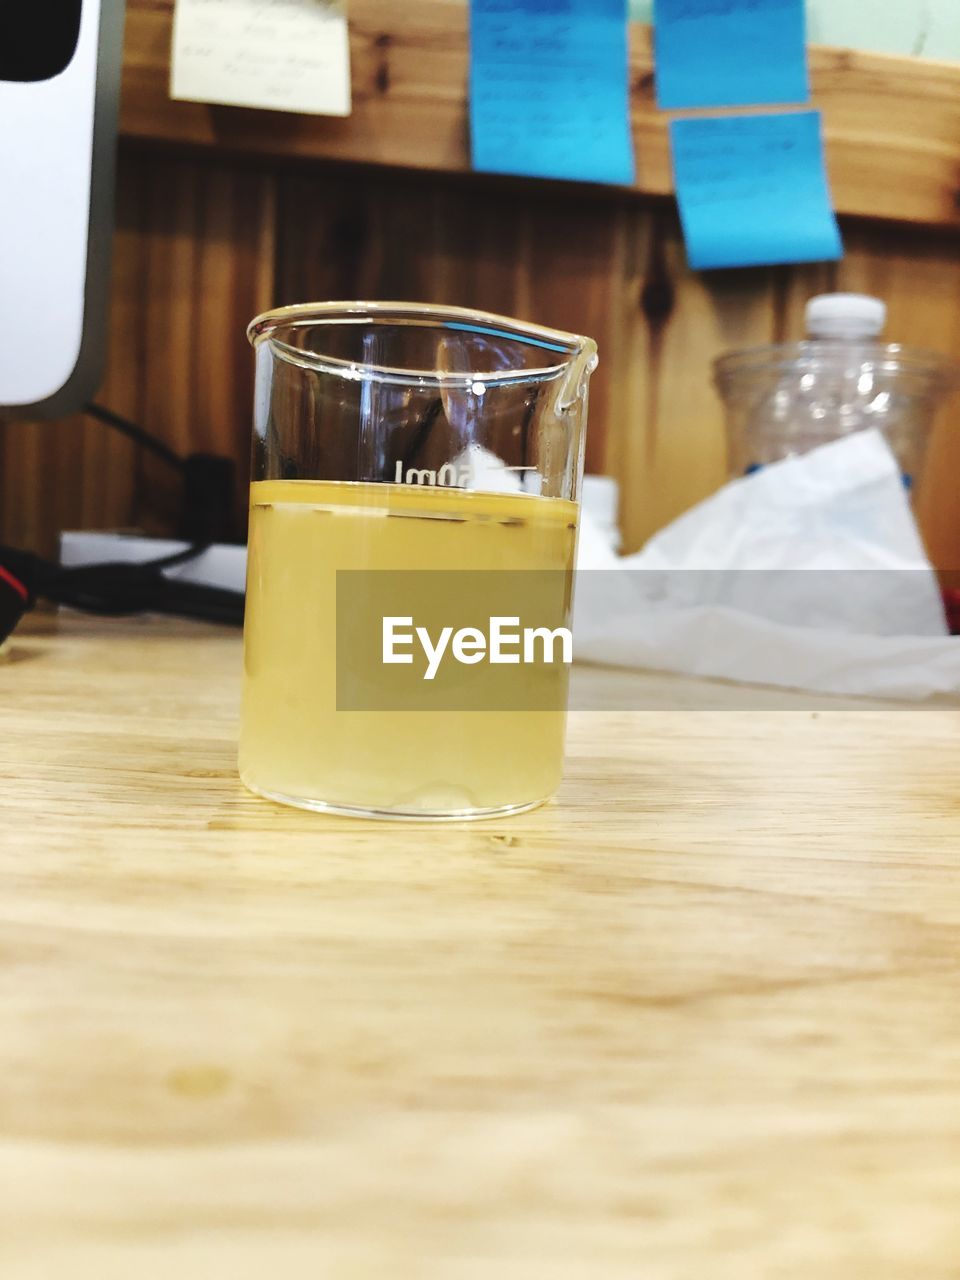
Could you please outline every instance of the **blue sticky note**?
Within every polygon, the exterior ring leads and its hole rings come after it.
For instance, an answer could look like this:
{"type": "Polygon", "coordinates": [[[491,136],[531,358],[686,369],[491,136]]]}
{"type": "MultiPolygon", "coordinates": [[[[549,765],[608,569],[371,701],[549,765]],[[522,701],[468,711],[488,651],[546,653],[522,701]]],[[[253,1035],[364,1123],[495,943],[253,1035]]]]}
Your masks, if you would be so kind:
{"type": "Polygon", "coordinates": [[[655,0],[654,28],[657,104],[666,109],[793,103],[809,101],[804,0],[655,0]]]}
{"type": "Polygon", "coordinates": [[[699,269],[835,260],[842,256],[843,249],[826,178],[819,111],[676,120],[670,126],[675,184],[690,266],[699,269]]]}
{"type": "Polygon", "coordinates": [[[629,105],[626,0],[471,0],[471,81],[470,114],[473,166],[480,171],[628,185],[635,175],[629,105]]]}

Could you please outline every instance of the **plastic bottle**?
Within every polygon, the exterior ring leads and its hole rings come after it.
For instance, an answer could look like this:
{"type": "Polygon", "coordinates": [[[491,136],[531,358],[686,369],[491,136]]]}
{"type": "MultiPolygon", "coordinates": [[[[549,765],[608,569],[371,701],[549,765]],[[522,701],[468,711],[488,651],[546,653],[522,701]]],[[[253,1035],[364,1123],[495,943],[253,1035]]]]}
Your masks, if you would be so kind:
{"type": "Polygon", "coordinates": [[[856,431],[874,426],[882,431],[899,462],[908,488],[913,486],[920,473],[934,416],[945,394],[955,386],[958,370],[949,360],[933,352],[880,341],[887,315],[884,301],[866,295],[838,293],[816,296],[806,305],[806,341],[734,351],[715,362],[716,383],[726,405],[730,475],[740,475],[777,460],[801,453],[856,431]]]}

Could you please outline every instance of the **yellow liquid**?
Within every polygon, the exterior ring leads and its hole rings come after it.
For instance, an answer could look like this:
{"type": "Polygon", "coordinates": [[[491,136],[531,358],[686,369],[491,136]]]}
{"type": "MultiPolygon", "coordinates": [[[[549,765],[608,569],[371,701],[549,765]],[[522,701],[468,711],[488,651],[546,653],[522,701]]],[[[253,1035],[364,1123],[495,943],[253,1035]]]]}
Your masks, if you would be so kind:
{"type": "Polygon", "coordinates": [[[337,711],[336,665],[336,575],[339,570],[559,570],[568,595],[575,553],[577,506],[569,501],[511,494],[491,494],[412,485],[282,480],[254,482],[251,497],[239,772],[246,785],[265,796],[304,806],[407,816],[461,816],[533,805],[551,797],[561,780],[565,710],[337,711]]]}

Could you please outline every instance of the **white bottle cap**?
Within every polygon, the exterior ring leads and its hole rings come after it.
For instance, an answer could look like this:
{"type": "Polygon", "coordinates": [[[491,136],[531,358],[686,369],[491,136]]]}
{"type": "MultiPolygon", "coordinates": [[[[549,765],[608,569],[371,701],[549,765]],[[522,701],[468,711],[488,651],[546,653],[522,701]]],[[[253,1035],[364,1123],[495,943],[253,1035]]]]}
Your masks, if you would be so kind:
{"type": "Polygon", "coordinates": [[[807,303],[805,315],[807,334],[811,338],[869,339],[878,337],[885,326],[887,307],[882,300],[867,295],[848,293],[833,293],[816,296],[807,303]]]}

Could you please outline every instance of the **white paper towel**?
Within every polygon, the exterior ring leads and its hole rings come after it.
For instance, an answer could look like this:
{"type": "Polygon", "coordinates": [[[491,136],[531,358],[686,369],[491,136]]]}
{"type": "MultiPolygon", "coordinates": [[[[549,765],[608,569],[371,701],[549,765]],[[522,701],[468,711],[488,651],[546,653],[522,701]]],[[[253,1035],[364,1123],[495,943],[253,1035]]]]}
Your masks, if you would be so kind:
{"type": "Polygon", "coordinates": [[[822,692],[912,698],[960,690],[960,642],[948,636],[937,579],[925,555],[895,459],[879,431],[862,431],[799,457],[776,463],[730,484],[652,538],[640,552],[620,559],[584,512],[580,540],[574,628],[576,658],[599,663],[648,668],[822,692]]]}

